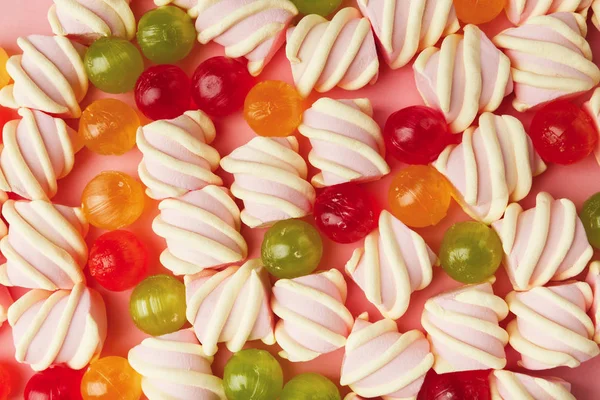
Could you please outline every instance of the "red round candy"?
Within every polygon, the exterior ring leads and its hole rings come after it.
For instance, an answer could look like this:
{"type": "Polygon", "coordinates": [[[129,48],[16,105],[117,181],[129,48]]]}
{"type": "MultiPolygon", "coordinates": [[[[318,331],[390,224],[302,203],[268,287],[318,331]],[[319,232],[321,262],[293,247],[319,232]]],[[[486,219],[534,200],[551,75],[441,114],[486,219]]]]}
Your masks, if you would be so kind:
{"type": "Polygon", "coordinates": [[[178,117],[186,111],[190,109],[191,101],[191,81],[185,73],[180,67],[173,65],[157,65],[149,68],[140,75],[135,87],[135,98],[137,106],[142,113],[147,117],[154,120],[165,119],[172,119],[178,117]]]}
{"type": "Polygon", "coordinates": [[[384,135],[386,143],[386,150],[400,161],[409,164],[418,164],[425,165],[435,160],[446,146],[454,142],[454,138],[443,115],[440,111],[424,106],[412,106],[400,110],[392,114],[388,119],[384,128],[384,135]]]}
{"type": "Polygon", "coordinates": [[[12,120],[17,119],[19,118],[18,114],[13,110],[5,107],[0,106],[0,135],[1,133],[4,125],[8,122],[12,120]]]}
{"type": "Polygon", "coordinates": [[[350,184],[336,185],[326,189],[317,196],[314,208],[314,215],[316,224],[321,231],[332,240],[338,243],[350,243],[355,242],[363,238],[376,228],[377,224],[377,218],[375,209],[372,201],[367,194],[355,184],[350,184]]]}
{"type": "Polygon", "coordinates": [[[559,100],[547,104],[536,113],[532,121],[529,133],[535,148],[544,161],[566,165],[580,161],[592,152],[598,141],[598,133],[595,128],[591,117],[579,107],[569,101],[559,100]]]}
{"type": "Polygon", "coordinates": [[[148,260],[148,256],[146,248],[142,242],[131,232],[123,230],[116,230],[102,235],[95,241],[90,251],[88,265],[91,275],[105,288],[112,291],[121,291],[129,289],[138,284],[145,276],[147,272],[148,260]]]}
{"type": "Polygon", "coordinates": [[[254,84],[254,78],[248,73],[246,65],[240,61],[226,57],[218,56],[209,59],[200,64],[197,68],[192,78],[193,89],[192,94],[194,101],[199,108],[210,115],[220,117],[229,115],[241,109],[243,105],[246,96],[254,84]]]}
{"type": "Polygon", "coordinates": [[[4,364],[0,364],[0,400],[7,400],[9,395],[12,390],[12,377],[9,371],[8,366],[4,364]]]}
{"type": "Polygon", "coordinates": [[[423,385],[419,393],[418,400],[441,400],[458,399],[481,400],[488,400],[491,398],[489,380],[490,370],[469,371],[450,373],[438,375],[432,369],[427,375],[423,385]]]}
{"type": "Polygon", "coordinates": [[[64,366],[56,366],[33,375],[26,386],[24,394],[24,400],[82,400],[80,385],[84,371],[76,371],[64,366]]]}

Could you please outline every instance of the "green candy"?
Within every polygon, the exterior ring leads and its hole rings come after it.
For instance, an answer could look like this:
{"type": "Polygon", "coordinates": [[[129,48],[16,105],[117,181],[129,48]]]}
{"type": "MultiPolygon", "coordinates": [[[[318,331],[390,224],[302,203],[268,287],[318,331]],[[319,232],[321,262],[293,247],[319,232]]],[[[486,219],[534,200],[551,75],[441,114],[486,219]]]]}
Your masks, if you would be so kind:
{"type": "Polygon", "coordinates": [[[133,321],[138,328],[144,332],[154,336],[162,335],[174,332],[180,329],[186,323],[186,307],[185,288],[183,284],[173,277],[166,275],[155,275],[147,278],[138,284],[131,294],[129,309],[133,321]]]}
{"type": "Polygon", "coordinates": [[[321,237],[315,228],[311,225],[300,220],[285,220],[277,223],[267,231],[264,237],[261,250],[262,260],[267,270],[276,277],[289,279],[309,274],[317,268],[322,256],[323,247],[321,237]]]}
{"type": "Polygon", "coordinates": [[[234,354],[225,367],[223,381],[226,396],[228,400],[277,400],[283,388],[283,374],[282,369],[278,361],[268,352],[264,350],[252,349],[247,349],[234,354]]]}
{"type": "Polygon", "coordinates": [[[440,259],[441,265],[448,275],[457,281],[468,284],[483,282],[495,274],[502,261],[503,251],[501,242],[495,231],[482,223],[470,221],[455,224],[446,231],[440,248],[440,259]]]}
{"type": "Polygon", "coordinates": [[[307,15],[310,14],[317,14],[323,16],[327,16],[337,9],[341,5],[341,0],[291,0],[296,6],[301,14],[307,15]]]}
{"type": "Polygon", "coordinates": [[[93,43],[88,49],[84,58],[84,63],[87,74],[92,84],[102,91],[115,94],[128,92],[133,89],[138,78],[143,71],[144,67],[143,59],[138,49],[131,43],[126,40],[117,38],[100,38],[93,43]]]}
{"type": "Polygon", "coordinates": [[[137,40],[143,54],[152,61],[159,64],[167,64],[174,63],[183,59],[190,53],[196,40],[196,31],[192,20],[187,13],[177,7],[169,6],[165,6],[150,11],[143,15],[138,24],[137,36],[137,40]]]}
{"type": "Polygon", "coordinates": [[[600,249],[600,193],[596,193],[587,200],[585,202],[582,210],[580,214],[580,217],[586,232],[589,243],[596,249],[600,249]]]}
{"type": "Polygon", "coordinates": [[[338,389],[334,383],[320,374],[312,373],[305,373],[295,377],[286,384],[280,396],[280,400],[342,400],[338,389]]]}

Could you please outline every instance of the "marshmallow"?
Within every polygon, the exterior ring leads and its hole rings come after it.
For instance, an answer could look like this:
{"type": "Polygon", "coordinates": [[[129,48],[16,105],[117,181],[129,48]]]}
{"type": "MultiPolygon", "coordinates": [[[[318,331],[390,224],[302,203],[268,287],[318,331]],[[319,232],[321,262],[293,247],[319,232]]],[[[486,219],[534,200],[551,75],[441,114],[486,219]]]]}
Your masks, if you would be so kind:
{"type": "Polygon", "coordinates": [[[154,0],[154,4],[158,7],[169,5],[173,5],[181,8],[187,11],[188,15],[192,18],[196,18],[198,15],[198,10],[196,6],[199,0],[154,0]]]}
{"type": "MultiPolygon", "coordinates": [[[[600,88],[596,88],[593,93],[591,97],[588,101],[583,104],[583,110],[587,112],[590,116],[598,134],[600,135],[600,88]]],[[[594,154],[599,165],[600,163],[600,139],[599,139],[595,149],[594,154]]],[[[600,5],[600,0],[598,2],[600,5]]]]}
{"type": "Polygon", "coordinates": [[[593,294],[593,301],[589,313],[594,324],[595,328],[594,337],[594,341],[600,344],[600,261],[595,261],[590,264],[590,267],[587,275],[585,281],[589,284],[593,294]]]}
{"type": "Polygon", "coordinates": [[[8,316],[8,308],[12,305],[13,301],[11,296],[7,288],[3,286],[0,286],[0,327],[2,326],[3,322],[7,320],[8,316]]]}
{"type": "Polygon", "coordinates": [[[490,376],[491,400],[519,400],[523,399],[532,400],[575,400],[575,397],[570,393],[571,389],[571,385],[567,382],[561,379],[552,377],[535,377],[524,374],[503,370],[498,371],[493,371],[490,376]]]}
{"type": "Polygon", "coordinates": [[[505,10],[507,18],[515,25],[521,25],[527,22],[530,18],[560,12],[576,12],[581,14],[586,17],[589,8],[593,0],[508,0],[506,4],[505,10]]]}
{"type": "Polygon", "coordinates": [[[364,398],[360,396],[353,392],[349,392],[344,398],[344,400],[365,400],[364,398]]]}

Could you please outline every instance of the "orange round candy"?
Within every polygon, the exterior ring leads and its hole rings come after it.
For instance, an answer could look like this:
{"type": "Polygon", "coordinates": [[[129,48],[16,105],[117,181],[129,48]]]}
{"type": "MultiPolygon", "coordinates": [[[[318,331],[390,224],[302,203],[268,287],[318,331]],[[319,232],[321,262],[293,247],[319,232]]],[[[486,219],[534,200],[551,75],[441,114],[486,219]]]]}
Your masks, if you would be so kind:
{"type": "Polygon", "coordinates": [[[141,377],[130,365],[126,358],[114,356],[99,359],[91,364],[83,376],[81,384],[81,394],[84,400],[137,400],[142,396],[141,381],[141,377]]]}
{"type": "Polygon", "coordinates": [[[4,87],[9,83],[11,78],[10,77],[7,71],[6,66],[7,62],[9,58],[6,52],[3,48],[0,47],[0,89],[4,87]]]}
{"type": "Polygon", "coordinates": [[[82,198],[82,208],[90,224],[97,227],[110,230],[114,230],[122,228],[131,224],[137,220],[143,212],[144,206],[144,189],[141,183],[125,173],[114,171],[105,171],[94,178],[87,184],[83,191],[82,198]]]}
{"type": "Polygon", "coordinates": [[[449,207],[452,193],[451,187],[446,178],[433,167],[424,165],[414,165],[401,170],[393,179],[389,191],[389,200],[391,211],[395,216],[408,226],[417,228],[433,226],[440,222],[446,215],[449,207]]]}
{"type": "Polygon", "coordinates": [[[244,115],[245,119],[252,129],[260,136],[275,137],[285,137],[293,134],[302,121],[303,105],[303,100],[295,88],[290,84],[280,81],[265,81],[259,83],[251,89],[245,100],[244,107],[244,115]]]}
{"type": "Polygon", "coordinates": [[[460,21],[466,24],[483,24],[491,21],[497,17],[503,10],[507,0],[453,0],[457,16],[460,21]]]}

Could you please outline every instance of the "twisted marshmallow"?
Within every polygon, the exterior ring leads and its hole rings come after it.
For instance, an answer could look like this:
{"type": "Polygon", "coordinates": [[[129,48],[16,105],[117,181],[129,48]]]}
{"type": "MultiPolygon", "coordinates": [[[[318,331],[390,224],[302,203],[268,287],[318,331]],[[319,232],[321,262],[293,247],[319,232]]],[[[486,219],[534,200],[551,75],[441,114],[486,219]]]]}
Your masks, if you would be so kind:
{"type": "Polygon", "coordinates": [[[482,284],[465,286],[439,295],[428,300],[425,305],[421,320],[422,325],[427,332],[435,359],[434,369],[438,374],[470,370],[503,369],[507,362],[504,348],[508,342],[508,333],[497,324],[508,315],[508,308],[506,304],[501,298],[494,295],[490,282],[482,284]]]}
{"type": "Polygon", "coordinates": [[[372,118],[373,113],[371,102],[367,99],[343,100],[335,100],[328,98],[320,98],[303,115],[303,120],[298,129],[301,134],[310,139],[312,149],[309,155],[309,163],[322,171],[312,178],[312,184],[316,187],[331,186],[352,181],[363,182],[376,180],[388,174],[391,170],[385,160],[385,147],[380,127],[372,118]]]}
{"type": "Polygon", "coordinates": [[[150,400],[176,399],[181,400],[226,400],[222,380],[213,375],[211,367],[213,358],[205,355],[202,348],[191,329],[185,329],[170,334],[146,339],[129,351],[128,358],[130,364],[142,377],[142,389],[146,397],[150,400]]]}
{"type": "Polygon", "coordinates": [[[576,12],[581,14],[586,17],[589,8],[593,0],[508,0],[506,4],[505,11],[508,19],[515,25],[521,25],[525,23],[531,18],[544,15],[551,14],[558,12],[576,12]]]}
{"type": "Polygon", "coordinates": [[[88,231],[88,224],[81,209],[58,205],[43,201],[18,201],[8,200],[3,207],[2,213],[10,227],[7,235],[0,242],[0,249],[7,261],[0,268],[0,284],[53,291],[59,289],[69,289],[85,280],[82,269],[87,263],[88,250],[84,239],[88,231]]]}
{"type": "Polygon", "coordinates": [[[198,15],[198,10],[196,6],[199,0],[154,0],[154,4],[158,7],[169,5],[173,5],[182,8],[187,11],[188,15],[192,18],[196,18],[198,15]]]}
{"type": "Polygon", "coordinates": [[[231,58],[245,57],[248,61],[248,69],[251,75],[255,76],[259,75],[285,41],[285,32],[292,20],[298,13],[296,6],[289,0],[199,0],[194,12],[197,16],[196,27],[198,34],[198,41],[203,44],[213,41],[225,47],[225,54],[231,58]]]}
{"type": "Polygon", "coordinates": [[[3,322],[7,320],[8,316],[8,308],[12,305],[13,301],[11,296],[7,288],[3,286],[0,286],[0,327],[2,326],[3,322]]]}
{"type": "MultiPolygon", "coordinates": [[[[590,116],[596,128],[597,133],[600,135],[600,88],[596,88],[593,93],[591,97],[588,101],[583,104],[583,108],[590,116]]],[[[600,139],[599,139],[595,149],[594,154],[599,165],[600,163],[600,139]]],[[[600,0],[598,2],[600,5],[600,0]]]]}
{"type": "Polygon", "coordinates": [[[515,290],[527,290],[534,287],[544,285],[552,280],[557,281],[569,279],[579,274],[586,266],[593,254],[593,250],[588,241],[583,225],[580,220],[573,202],[567,199],[554,200],[548,193],[542,192],[537,195],[535,207],[525,212],[519,204],[515,203],[508,206],[504,218],[492,224],[501,239],[505,256],[504,263],[511,281],[515,290]]]}
{"type": "Polygon", "coordinates": [[[594,333],[594,324],[586,313],[592,302],[592,292],[589,285],[584,282],[573,282],[557,286],[545,287],[537,287],[525,292],[512,292],[508,294],[506,300],[512,313],[516,315],[516,319],[510,322],[507,327],[510,338],[510,344],[520,354],[522,359],[519,363],[522,367],[532,370],[541,370],[564,366],[572,368],[578,367],[580,363],[597,356],[600,352],[598,345],[592,340],[594,333]]]}
{"type": "Polygon", "coordinates": [[[217,343],[225,342],[228,349],[234,353],[241,350],[246,342],[259,339],[268,344],[274,344],[273,321],[272,311],[269,307],[269,286],[268,277],[259,258],[247,262],[240,267],[233,266],[220,271],[210,270],[205,270],[194,276],[185,275],[187,306],[187,319],[194,327],[197,337],[203,345],[204,353],[208,356],[213,356],[218,350],[217,343]]]}
{"type": "Polygon", "coordinates": [[[299,22],[297,26],[289,29],[287,35],[286,55],[291,64],[293,77],[298,91],[303,97],[307,97],[313,89],[322,93],[331,90],[336,86],[349,90],[357,90],[369,84],[375,83],[378,77],[379,69],[379,62],[369,20],[361,17],[360,13],[357,9],[348,7],[338,11],[330,22],[316,14],[307,15],[299,22]]]}
{"type": "Polygon", "coordinates": [[[411,293],[418,290],[422,290],[430,284],[432,279],[432,265],[437,264],[437,258],[421,236],[406,226],[387,211],[383,211],[379,218],[379,227],[368,235],[365,239],[364,248],[357,248],[346,265],[346,271],[364,292],[368,300],[375,305],[385,318],[398,319],[407,311],[411,293]]]}
{"type": "Polygon", "coordinates": [[[575,400],[575,397],[570,393],[571,389],[571,385],[567,382],[561,379],[552,377],[541,378],[504,370],[493,371],[490,377],[491,400],[518,400],[522,399],[533,400],[575,400]]]}
{"type": "Polygon", "coordinates": [[[220,155],[211,145],[215,137],[216,133],[214,125],[208,116],[201,111],[188,111],[173,120],[159,120],[137,129],[137,144],[144,157],[137,168],[140,178],[147,187],[146,194],[153,199],[160,199],[182,196],[189,191],[200,189],[207,185],[222,185],[222,179],[213,173],[219,167],[220,155]]]}
{"type": "Polygon", "coordinates": [[[460,27],[453,5],[452,0],[413,0],[409,1],[395,0],[359,0],[358,5],[361,11],[370,21],[383,51],[383,56],[387,63],[393,70],[405,66],[421,50],[433,46],[442,38],[458,31],[460,27]]]}
{"type": "Polygon", "coordinates": [[[61,290],[53,292],[41,290],[31,290],[19,299],[9,308],[8,321],[12,328],[16,362],[29,364],[34,371],[43,371],[52,365],[65,364],[76,370],[81,369],[100,355],[107,332],[107,326],[105,304],[99,293],[86,287],[84,283],[79,283],[70,290],[61,290]]]}
{"type": "Polygon", "coordinates": [[[466,130],[475,119],[478,113],[482,111],[492,112],[499,107],[504,97],[512,92],[513,84],[510,74],[510,60],[500,52],[481,30],[473,25],[468,25],[463,28],[464,35],[453,34],[445,38],[440,49],[431,46],[420,53],[413,66],[417,88],[426,104],[443,112],[452,132],[457,133],[466,130]]]}
{"type": "Polygon", "coordinates": [[[283,138],[256,137],[246,144],[236,149],[232,153],[221,160],[221,166],[225,171],[234,175],[235,180],[231,187],[232,194],[244,202],[244,209],[241,214],[242,221],[251,228],[268,226],[278,221],[293,218],[301,218],[311,213],[315,198],[315,191],[312,185],[306,181],[307,173],[307,166],[305,161],[298,153],[298,141],[294,136],[283,138]]]}
{"type": "Polygon", "coordinates": [[[578,14],[562,12],[549,15],[530,18],[526,24],[516,28],[507,29],[496,36],[493,41],[510,59],[512,67],[512,77],[515,87],[515,98],[512,104],[516,110],[523,111],[562,97],[575,95],[591,89],[600,82],[600,70],[592,61],[592,53],[589,45],[585,38],[587,27],[584,17],[578,14]]]}
{"type": "Polygon", "coordinates": [[[531,190],[533,177],[545,172],[546,166],[535,150],[520,121],[509,115],[497,116],[490,113],[483,113],[479,119],[479,127],[471,127],[464,132],[461,144],[448,146],[433,165],[454,185],[460,202],[466,212],[474,218],[488,224],[500,219],[509,203],[519,201],[526,197],[531,190]]]}
{"type": "Polygon", "coordinates": [[[70,118],[79,118],[81,114],[79,103],[86,95],[88,88],[88,80],[83,63],[82,58],[86,48],[62,36],[29,35],[31,36],[17,38],[17,44],[22,50],[24,54],[12,56],[6,64],[6,68],[14,83],[6,86],[0,90],[0,105],[11,108],[23,107],[42,111],[70,118]]]}
{"type": "Polygon", "coordinates": [[[594,341],[600,344],[600,261],[595,261],[590,264],[590,267],[587,275],[585,281],[589,284],[593,294],[593,300],[589,312],[590,315],[595,327],[594,337],[594,341]]]}
{"type": "Polygon", "coordinates": [[[360,399],[358,396],[369,398],[381,396],[385,399],[415,399],[424,381],[426,375],[434,363],[434,357],[430,350],[429,342],[419,330],[412,330],[403,334],[399,333],[396,322],[390,319],[384,319],[374,323],[369,323],[367,314],[362,314],[357,319],[347,341],[341,372],[341,385],[348,385],[354,392],[345,400],[360,399]]]}

